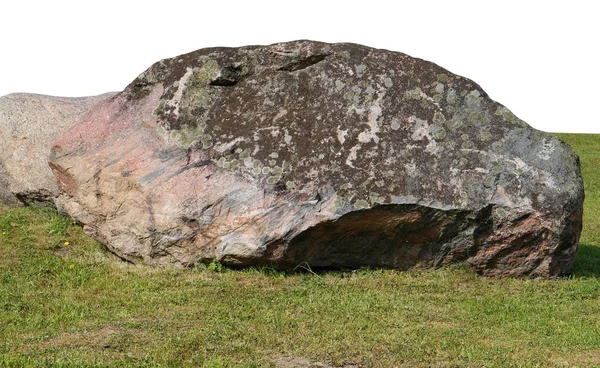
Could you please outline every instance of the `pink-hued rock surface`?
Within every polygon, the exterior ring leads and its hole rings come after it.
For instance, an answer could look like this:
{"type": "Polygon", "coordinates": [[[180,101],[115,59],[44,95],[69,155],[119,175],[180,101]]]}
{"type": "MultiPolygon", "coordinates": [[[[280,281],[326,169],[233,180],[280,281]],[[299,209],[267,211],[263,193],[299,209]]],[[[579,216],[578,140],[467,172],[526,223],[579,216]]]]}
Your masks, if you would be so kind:
{"type": "Polygon", "coordinates": [[[135,263],[189,265],[212,260],[230,265],[269,265],[277,268],[312,267],[436,267],[463,261],[485,276],[531,276],[552,277],[568,274],[572,266],[581,230],[583,191],[578,158],[570,147],[552,135],[532,129],[503,106],[491,100],[477,84],[429,62],[400,53],[352,44],[331,44],[309,41],[297,41],[266,46],[203,49],[156,63],[133,81],[123,92],[101,103],[53,145],[50,164],[62,194],[56,202],[84,226],[85,230],[118,255],[135,263]]]}
{"type": "Polygon", "coordinates": [[[98,96],[74,98],[58,97],[33,94],[18,93],[0,97],[0,202],[12,206],[35,203],[52,204],[53,200],[58,194],[58,189],[54,175],[48,166],[48,160],[52,143],[69,129],[97,103],[106,99],[115,93],[109,93],[98,96]]]}

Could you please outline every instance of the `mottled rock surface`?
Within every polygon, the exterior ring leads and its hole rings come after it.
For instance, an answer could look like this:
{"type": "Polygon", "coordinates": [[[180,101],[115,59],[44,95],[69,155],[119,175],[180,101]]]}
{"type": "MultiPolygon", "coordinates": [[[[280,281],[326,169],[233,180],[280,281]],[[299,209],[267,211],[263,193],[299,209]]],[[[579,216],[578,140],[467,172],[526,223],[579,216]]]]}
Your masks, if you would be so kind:
{"type": "Polygon", "coordinates": [[[485,276],[557,276],[570,272],[581,229],[583,190],[578,158],[569,146],[550,134],[533,129],[486,95],[479,86],[434,64],[399,53],[356,45],[298,41],[267,46],[203,49],[154,64],[114,98],[101,104],[54,145],[51,165],[62,190],[61,204],[86,230],[123,258],[150,263],[187,265],[212,260],[231,265],[269,265],[283,269],[306,263],[311,267],[435,267],[463,261],[485,276]]]}
{"type": "Polygon", "coordinates": [[[0,202],[12,206],[34,203],[43,203],[52,204],[53,198],[58,195],[58,189],[54,175],[48,166],[48,160],[52,143],[69,129],[97,103],[115,94],[114,93],[90,97],[70,98],[18,93],[0,97],[0,202]]]}
{"type": "MultiPolygon", "coordinates": [[[[277,368],[337,368],[339,367],[334,366],[323,362],[313,362],[305,358],[291,357],[284,357],[277,359],[274,363],[277,368]]],[[[365,366],[351,363],[347,363],[339,368],[361,368],[365,366]]]]}

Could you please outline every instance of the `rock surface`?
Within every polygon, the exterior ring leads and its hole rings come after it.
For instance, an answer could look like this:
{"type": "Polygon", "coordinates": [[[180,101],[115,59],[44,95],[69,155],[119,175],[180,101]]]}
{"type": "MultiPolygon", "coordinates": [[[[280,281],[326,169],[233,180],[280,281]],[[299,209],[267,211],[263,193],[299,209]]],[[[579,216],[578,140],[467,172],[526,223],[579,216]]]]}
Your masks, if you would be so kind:
{"type": "Polygon", "coordinates": [[[108,93],[100,96],[76,98],[56,97],[32,94],[12,94],[0,97],[0,202],[12,206],[34,203],[43,203],[52,204],[53,198],[58,195],[58,189],[54,175],[48,166],[48,160],[52,143],[69,129],[97,103],[115,94],[108,93]]]}
{"type": "Polygon", "coordinates": [[[119,256],[135,262],[188,265],[212,260],[231,265],[269,265],[282,269],[304,264],[314,267],[435,267],[463,261],[485,276],[557,276],[569,273],[575,256],[582,224],[583,189],[578,158],[571,148],[552,135],[535,130],[486,95],[479,86],[432,63],[399,53],[356,45],[297,41],[266,46],[204,49],[156,63],[132,82],[122,93],[100,105],[54,145],[51,164],[62,192],[61,205],[93,235],[119,256]]]}
{"type": "MultiPolygon", "coordinates": [[[[334,366],[323,362],[313,362],[305,358],[293,357],[284,357],[277,359],[274,363],[277,368],[337,368],[339,367],[334,366]]],[[[339,368],[362,368],[365,366],[352,363],[347,363],[339,368]]]]}

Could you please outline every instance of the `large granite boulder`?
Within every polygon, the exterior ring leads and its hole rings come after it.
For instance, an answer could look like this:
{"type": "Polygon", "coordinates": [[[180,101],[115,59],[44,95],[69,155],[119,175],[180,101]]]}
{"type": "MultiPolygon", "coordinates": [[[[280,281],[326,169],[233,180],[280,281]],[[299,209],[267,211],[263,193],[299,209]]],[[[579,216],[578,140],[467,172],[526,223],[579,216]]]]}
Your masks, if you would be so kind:
{"type": "Polygon", "coordinates": [[[53,204],[53,198],[58,195],[58,189],[54,175],[48,166],[48,160],[52,143],[69,129],[95,105],[113,95],[113,93],[90,97],[70,98],[18,93],[0,97],[0,203],[15,206],[34,203],[41,204],[53,204]]]}
{"type": "Polygon", "coordinates": [[[486,95],[477,84],[431,63],[404,54],[357,45],[299,41],[265,46],[203,49],[154,64],[114,98],[103,102],[54,144],[51,165],[63,193],[60,204],[94,236],[119,256],[137,263],[190,265],[211,260],[230,265],[267,265],[287,269],[301,264],[313,267],[436,267],[455,262],[465,262],[485,276],[556,276],[568,273],[574,260],[582,224],[583,187],[576,154],[555,136],[533,129],[486,95]]]}

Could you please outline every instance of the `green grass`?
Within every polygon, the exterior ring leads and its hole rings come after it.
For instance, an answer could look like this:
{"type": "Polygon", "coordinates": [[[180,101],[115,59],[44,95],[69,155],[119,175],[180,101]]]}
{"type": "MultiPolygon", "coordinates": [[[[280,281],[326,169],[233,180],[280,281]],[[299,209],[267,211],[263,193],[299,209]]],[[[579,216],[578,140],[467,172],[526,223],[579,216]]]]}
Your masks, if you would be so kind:
{"type": "Polygon", "coordinates": [[[80,228],[50,210],[38,208],[0,209],[0,366],[112,367],[270,367],[280,357],[300,357],[339,366],[349,362],[370,367],[548,367],[600,367],[600,135],[559,135],[580,153],[586,187],[584,230],[572,277],[558,280],[480,278],[464,267],[422,271],[360,270],[351,272],[285,273],[267,269],[230,270],[217,265],[188,269],[152,268],[122,262],[83,234],[80,228]]]}
{"type": "Polygon", "coordinates": [[[584,223],[578,256],[574,271],[575,275],[587,275],[600,277],[600,135],[586,134],[557,134],[558,137],[570,144],[580,157],[582,173],[584,179],[585,191],[584,214],[584,223]]]}

